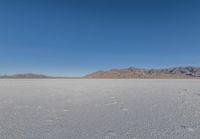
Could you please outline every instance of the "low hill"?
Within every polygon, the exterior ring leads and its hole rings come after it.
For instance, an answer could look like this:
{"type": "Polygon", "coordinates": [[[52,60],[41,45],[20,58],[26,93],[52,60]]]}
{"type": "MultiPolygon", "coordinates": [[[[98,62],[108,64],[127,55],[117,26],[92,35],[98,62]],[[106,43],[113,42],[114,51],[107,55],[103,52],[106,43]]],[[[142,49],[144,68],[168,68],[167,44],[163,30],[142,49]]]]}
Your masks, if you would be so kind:
{"type": "Polygon", "coordinates": [[[27,73],[25,74],[20,74],[10,75],[6,75],[0,76],[0,78],[12,78],[10,79],[14,78],[12,79],[18,79],[23,78],[21,79],[25,78],[29,78],[27,79],[31,78],[29,79],[37,78],[35,79],[42,78],[52,78],[52,77],[40,74],[37,74],[27,73]]]}

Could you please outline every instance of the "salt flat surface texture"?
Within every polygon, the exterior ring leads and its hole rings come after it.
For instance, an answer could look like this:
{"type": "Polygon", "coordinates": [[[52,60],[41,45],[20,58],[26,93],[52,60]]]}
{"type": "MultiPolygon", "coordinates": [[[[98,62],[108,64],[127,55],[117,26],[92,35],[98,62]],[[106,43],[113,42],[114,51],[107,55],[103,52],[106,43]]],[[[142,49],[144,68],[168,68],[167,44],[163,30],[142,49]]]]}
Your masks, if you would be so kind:
{"type": "Polygon", "coordinates": [[[74,79],[64,80],[59,79],[43,80],[13,80],[0,80],[0,139],[200,139],[200,80],[102,80],[84,80],[74,79]]]}

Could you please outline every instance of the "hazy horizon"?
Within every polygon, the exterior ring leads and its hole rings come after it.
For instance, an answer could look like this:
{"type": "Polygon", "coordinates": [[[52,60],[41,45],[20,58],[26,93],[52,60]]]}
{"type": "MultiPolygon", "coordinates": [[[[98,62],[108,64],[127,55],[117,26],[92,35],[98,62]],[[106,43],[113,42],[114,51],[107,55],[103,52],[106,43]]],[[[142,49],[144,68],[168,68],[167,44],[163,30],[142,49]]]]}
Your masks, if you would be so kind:
{"type": "Polygon", "coordinates": [[[56,76],[81,76],[99,70],[107,70],[115,68],[127,68],[131,66],[142,68],[163,68],[185,66],[200,66],[200,57],[199,53],[200,49],[200,25],[199,10],[200,2],[196,0],[138,0],[95,0],[97,1],[87,0],[83,1],[79,0],[49,0],[31,1],[21,0],[16,1],[12,0],[2,0],[0,4],[0,75],[22,73],[37,73],[56,76]]]}

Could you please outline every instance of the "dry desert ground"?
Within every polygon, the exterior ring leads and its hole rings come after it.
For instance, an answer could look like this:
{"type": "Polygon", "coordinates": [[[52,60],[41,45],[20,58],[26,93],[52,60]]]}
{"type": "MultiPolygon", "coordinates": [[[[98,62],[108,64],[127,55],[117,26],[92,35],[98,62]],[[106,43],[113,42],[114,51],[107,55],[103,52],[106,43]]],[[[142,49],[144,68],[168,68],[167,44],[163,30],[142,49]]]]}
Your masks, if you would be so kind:
{"type": "Polygon", "coordinates": [[[2,79],[0,82],[0,139],[200,139],[200,80],[182,79],[140,79],[136,80],[122,79],[67,79],[2,79]]]}

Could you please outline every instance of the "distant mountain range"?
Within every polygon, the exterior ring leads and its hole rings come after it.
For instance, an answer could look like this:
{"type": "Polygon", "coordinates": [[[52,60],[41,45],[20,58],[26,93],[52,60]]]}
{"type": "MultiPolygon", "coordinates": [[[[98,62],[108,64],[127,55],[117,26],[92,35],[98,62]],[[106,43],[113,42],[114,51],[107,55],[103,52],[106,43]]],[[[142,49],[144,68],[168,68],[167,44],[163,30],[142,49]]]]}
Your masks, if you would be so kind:
{"type": "Polygon", "coordinates": [[[29,78],[33,79],[31,78],[52,78],[52,77],[40,74],[39,74],[25,73],[27,74],[22,74],[8,75],[4,75],[0,76],[0,78],[9,78],[18,79],[23,78],[21,79],[25,78],[29,79],[29,78]]]}
{"type": "Polygon", "coordinates": [[[98,71],[87,75],[82,77],[56,77],[39,74],[35,74],[29,73],[24,74],[6,75],[0,76],[1,79],[49,79],[53,78],[74,79],[78,78],[89,79],[113,79],[155,79],[153,78],[162,79],[175,79],[194,78],[199,78],[200,80],[200,67],[177,67],[173,68],[157,69],[148,69],[131,67],[130,68],[120,69],[114,69],[107,71],[98,71]]]}
{"type": "Polygon", "coordinates": [[[181,78],[200,78],[200,67],[180,67],[161,69],[148,69],[129,67],[131,68],[121,69],[114,69],[107,71],[98,71],[85,76],[85,78],[109,78],[113,79],[117,78],[122,79],[131,79],[131,78],[135,79],[156,78],[160,79],[165,78],[172,78],[176,79],[181,78]]]}
{"type": "Polygon", "coordinates": [[[0,76],[0,79],[74,79],[78,77],[62,77],[58,76],[60,77],[56,76],[51,76],[40,74],[26,73],[24,74],[20,74],[8,75],[4,75],[0,76]]]}

